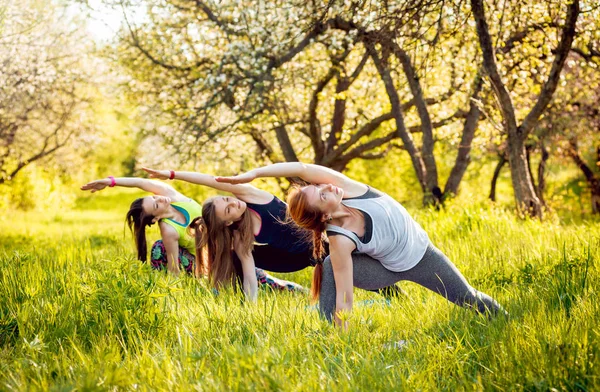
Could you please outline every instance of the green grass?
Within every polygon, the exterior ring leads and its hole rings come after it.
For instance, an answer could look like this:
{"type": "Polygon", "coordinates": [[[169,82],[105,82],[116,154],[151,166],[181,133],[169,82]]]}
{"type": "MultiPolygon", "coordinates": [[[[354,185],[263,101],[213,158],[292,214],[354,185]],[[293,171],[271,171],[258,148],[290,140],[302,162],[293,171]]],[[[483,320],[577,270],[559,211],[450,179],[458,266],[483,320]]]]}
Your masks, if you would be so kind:
{"type": "MultiPolygon", "coordinates": [[[[257,305],[245,303],[231,290],[215,296],[205,283],[156,272],[135,260],[131,237],[123,228],[125,202],[93,204],[102,211],[85,209],[86,203],[77,203],[74,210],[43,214],[33,212],[1,215],[0,227],[0,390],[341,390],[591,390],[600,388],[600,317],[599,292],[600,226],[597,221],[561,223],[555,216],[544,222],[516,220],[510,212],[485,204],[451,205],[443,211],[414,210],[414,216],[425,227],[434,243],[448,255],[475,287],[495,297],[510,313],[512,317],[490,320],[456,306],[410,282],[402,285],[411,297],[393,299],[389,307],[376,300],[373,306],[356,306],[350,319],[351,331],[343,333],[320,319],[304,295],[261,291],[257,305]],[[409,343],[401,350],[388,347],[388,343],[404,339],[409,343]]],[[[309,285],[311,270],[280,276],[309,285]]],[[[379,299],[377,295],[356,290],[356,300],[379,299]]]]}

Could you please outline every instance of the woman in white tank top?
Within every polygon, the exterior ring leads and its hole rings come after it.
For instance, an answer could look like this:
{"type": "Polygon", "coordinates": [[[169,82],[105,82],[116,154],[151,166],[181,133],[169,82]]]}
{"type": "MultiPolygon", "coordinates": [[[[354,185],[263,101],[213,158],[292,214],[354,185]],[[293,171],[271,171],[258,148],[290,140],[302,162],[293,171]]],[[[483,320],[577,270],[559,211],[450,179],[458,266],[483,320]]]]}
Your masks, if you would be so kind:
{"type": "Polygon", "coordinates": [[[387,195],[331,169],[321,166],[294,162],[275,164],[258,168],[234,177],[216,177],[218,182],[239,183],[249,182],[258,177],[299,177],[312,184],[292,191],[288,197],[288,213],[297,225],[312,232],[316,259],[322,254],[321,238],[325,232],[329,240],[330,257],[315,268],[311,290],[314,299],[320,297],[320,308],[328,319],[333,312],[336,322],[340,323],[339,312],[349,312],[353,306],[353,286],[369,289],[384,287],[401,280],[413,281],[445,297],[458,305],[473,308],[483,313],[493,314],[504,311],[492,298],[472,288],[452,263],[431,244],[426,233],[398,202],[387,195]],[[332,270],[333,279],[328,278],[328,271],[332,270]]]}

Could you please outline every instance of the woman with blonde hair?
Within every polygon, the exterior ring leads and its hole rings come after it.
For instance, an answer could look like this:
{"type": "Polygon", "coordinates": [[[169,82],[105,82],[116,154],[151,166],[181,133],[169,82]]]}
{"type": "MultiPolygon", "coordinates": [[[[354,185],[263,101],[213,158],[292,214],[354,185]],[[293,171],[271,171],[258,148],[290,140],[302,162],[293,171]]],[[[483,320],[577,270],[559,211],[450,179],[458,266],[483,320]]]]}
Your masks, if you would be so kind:
{"type": "Polygon", "coordinates": [[[244,292],[251,299],[256,298],[257,278],[253,269],[258,268],[273,272],[287,273],[298,271],[316,264],[318,260],[313,257],[312,244],[305,241],[306,231],[285,225],[286,204],[278,198],[270,193],[247,184],[235,185],[216,182],[214,176],[197,172],[145,169],[152,178],[180,180],[217,189],[232,194],[212,197],[204,201],[201,215],[191,221],[190,225],[196,236],[196,255],[197,263],[216,288],[232,284],[241,281],[244,292]]]}
{"type": "Polygon", "coordinates": [[[427,234],[398,202],[386,194],[323,166],[295,163],[280,163],[258,168],[237,176],[216,178],[219,182],[237,184],[249,182],[258,177],[299,177],[311,184],[291,191],[288,197],[289,215],[298,226],[313,233],[315,257],[320,255],[319,239],[325,232],[329,240],[330,255],[323,264],[315,268],[311,290],[314,298],[319,298],[319,309],[330,321],[332,317],[341,325],[340,312],[350,312],[353,304],[353,286],[370,290],[388,286],[402,280],[412,281],[431,290],[457,305],[472,308],[481,313],[492,315],[504,311],[494,299],[474,289],[448,258],[430,242],[427,234]]]}

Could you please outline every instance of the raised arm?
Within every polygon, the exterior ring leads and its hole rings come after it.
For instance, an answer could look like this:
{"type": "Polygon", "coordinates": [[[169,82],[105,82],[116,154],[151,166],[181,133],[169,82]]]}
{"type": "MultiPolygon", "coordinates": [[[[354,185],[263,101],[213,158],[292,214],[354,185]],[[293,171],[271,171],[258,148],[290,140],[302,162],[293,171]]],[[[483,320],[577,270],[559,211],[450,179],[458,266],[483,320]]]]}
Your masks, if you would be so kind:
{"type": "Polygon", "coordinates": [[[180,198],[185,198],[184,196],[169,185],[158,181],[134,177],[111,177],[92,181],[80,187],[81,190],[89,190],[93,193],[101,190],[107,187],[113,187],[115,186],[133,188],[138,188],[157,195],[170,197],[175,201],[180,198]]]}
{"type": "Polygon", "coordinates": [[[351,179],[343,174],[327,167],[313,164],[308,164],[297,162],[290,162],[288,163],[278,163],[257,168],[237,176],[227,177],[216,177],[217,182],[235,184],[246,183],[260,177],[299,177],[308,182],[315,184],[332,184],[343,189],[348,197],[352,197],[361,195],[365,193],[367,189],[366,185],[351,179]]]}
{"type": "Polygon", "coordinates": [[[274,195],[248,184],[243,184],[239,185],[226,183],[217,182],[214,176],[198,172],[177,171],[165,170],[158,170],[147,168],[142,168],[149,174],[151,178],[166,179],[173,179],[180,180],[195,184],[206,186],[215,189],[231,193],[241,200],[261,204],[270,202],[274,195]]]}

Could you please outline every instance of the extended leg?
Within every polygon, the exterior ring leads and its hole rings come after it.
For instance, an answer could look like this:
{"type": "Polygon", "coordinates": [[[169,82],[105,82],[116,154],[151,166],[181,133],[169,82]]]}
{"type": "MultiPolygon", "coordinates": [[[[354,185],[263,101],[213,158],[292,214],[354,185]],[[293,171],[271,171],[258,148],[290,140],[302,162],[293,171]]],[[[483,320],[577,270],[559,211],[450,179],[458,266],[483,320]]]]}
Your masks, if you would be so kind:
{"type": "MultiPolygon", "coordinates": [[[[419,264],[410,270],[402,272],[393,272],[388,270],[378,261],[362,254],[353,254],[353,283],[355,287],[372,291],[390,286],[401,280],[409,280],[421,285],[443,296],[457,305],[473,308],[482,313],[506,313],[498,303],[487,295],[478,291],[471,287],[463,276],[447,257],[431,244],[419,264]]],[[[335,283],[332,266],[329,257],[324,261],[319,307],[321,314],[331,321],[335,309],[336,293],[335,283]]]]}
{"type": "Polygon", "coordinates": [[[259,268],[256,268],[256,276],[259,284],[265,287],[269,287],[276,291],[295,291],[305,293],[309,291],[302,286],[294,282],[284,280],[273,277],[268,274],[263,270],[259,268]]]}
{"type": "Polygon", "coordinates": [[[486,294],[478,291],[471,286],[452,262],[438,249],[431,244],[422,259],[415,267],[408,271],[404,272],[404,279],[412,281],[421,285],[443,296],[450,301],[460,306],[467,307],[471,307],[481,313],[494,315],[498,313],[506,313],[502,307],[492,298],[486,294]]]}

